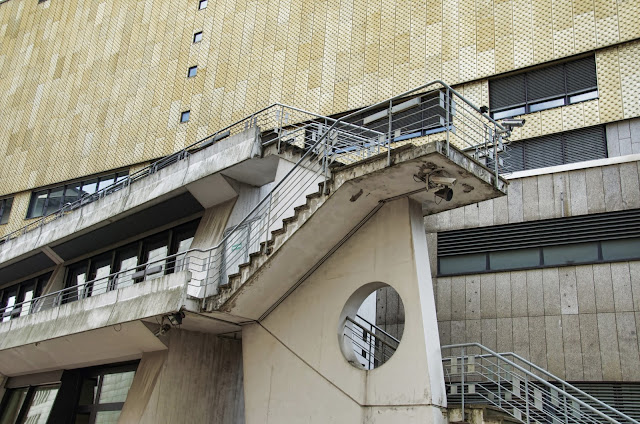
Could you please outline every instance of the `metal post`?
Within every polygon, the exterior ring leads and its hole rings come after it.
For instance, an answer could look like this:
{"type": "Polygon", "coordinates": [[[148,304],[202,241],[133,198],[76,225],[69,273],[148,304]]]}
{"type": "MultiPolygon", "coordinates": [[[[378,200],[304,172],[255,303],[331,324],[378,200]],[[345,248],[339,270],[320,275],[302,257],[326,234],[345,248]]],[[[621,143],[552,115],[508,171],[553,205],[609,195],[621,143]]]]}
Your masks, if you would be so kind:
{"type": "Polygon", "coordinates": [[[387,152],[387,166],[391,166],[391,160],[390,156],[391,148],[392,118],[392,105],[393,101],[391,100],[389,101],[388,118],[388,126],[387,147],[388,151],[387,152]]]}
{"type": "Polygon", "coordinates": [[[451,88],[447,87],[445,93],[445,105],[444,103],[446,118],[446,123],[445,121],[446,129],[446,138],[447,154],[447,158],[449,154],[450,138],[450,127],[451,129],[450,120],[450,107],[451,103],[450,98],[450,89],[451,88]]]}
{"type": "Polygon", "coordinates": [[[279,120],[278,127],[278,141],[277,148],[278,152],[280,152],[281,146],[281,141],[283,129],[282,126],[284,111],[284,106],[281,106],[279,115],[277,118],[279,120]]]}
{"type": "Polygon", "coordinates": [[[498,188],[499,180],[499,169],[498,165],[499,161],[497,147],[499,142],[501,144],[502,135],[498,133],[498,136],[494,143],[494,159],[495,181],[495,187],[498,188]]]}
{"type": "Polygon", "coordinates": [[[525,376],[524,395],[526,414],[526,423],[529,424],[530,422],[529,408],[528,393],[528,379],[526,375],[525,376]]]}
{"type": "Polygon", "coordinates": [[[564,399],[563,398],[564,412],[564,420],[565,424],[568,424],[568,415],[567,398],[566,393],[567,393],[566,389],[565,384],[562,384],[563,393],[562,395],[564,399]]]}
{"type": "Polygon", "coordinates": [[[461,348],[461,404],[462,420],[464,423],[465,419],[465,365],[465,347],[461,348]]]}

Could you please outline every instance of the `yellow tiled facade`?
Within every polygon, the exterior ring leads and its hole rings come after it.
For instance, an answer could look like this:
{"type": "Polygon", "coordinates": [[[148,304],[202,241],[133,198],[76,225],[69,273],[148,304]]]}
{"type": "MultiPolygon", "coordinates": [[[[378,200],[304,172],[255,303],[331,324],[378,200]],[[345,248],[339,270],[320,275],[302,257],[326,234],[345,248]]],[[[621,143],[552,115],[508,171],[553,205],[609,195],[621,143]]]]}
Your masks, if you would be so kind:
{"type": "Polygon", "coordinates": [[[11,0],[0,3],[0,109],[3,113],[0,128],[0,196],[17,193],[10,223],[0,230],[6,232],[22,226],[31,189],[108,170],[139,164],[170,153],[275,101],[326,114],[330,114],[368,105],[436,78],[455,85],[475,103],[488,104],[488,77],[595,49],[600,96],[597,100],[527,115],[528,124],[516,137],[526,137],[640,116],[640,0],[409,0],[345,1],[257,0],[210,0],[206,9],[198,10],[198,0],[139,1],[11,0]],[[192,117],[187,124],[179,124],[180,112],[190,108],[192,117]],[[187,68],[198,65],[197,77],[186,79],[187,68]],[[193,44],[193,33],[203,31],[203,41],[193,44]]]}

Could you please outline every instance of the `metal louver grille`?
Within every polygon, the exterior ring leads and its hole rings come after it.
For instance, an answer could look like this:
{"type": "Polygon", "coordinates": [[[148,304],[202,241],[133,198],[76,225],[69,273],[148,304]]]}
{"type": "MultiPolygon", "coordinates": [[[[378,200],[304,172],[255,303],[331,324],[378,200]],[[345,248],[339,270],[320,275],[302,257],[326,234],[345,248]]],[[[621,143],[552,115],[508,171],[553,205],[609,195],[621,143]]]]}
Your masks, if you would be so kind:
{"type": "Polygon", "coordinates": [[[595,56],[590,56],[570,62],[565,64],[566,70],[567,89],[568,93],[573,93],[597,88],[597,82],[595,60],[595,56]]]}
{"type": "MultiPolygon", "coordinates": [[[[640,384],[636,383],[572,383],[574,386],[596,398],[604,403],[637,420],[640,420],[640,384]]],[[[592,406],[599,410],[600,408],[597,404],[591,403],[592,406]]]]}
{"type": "Polygon", "coordinates": [[[438,256],[448,256],[487,252],[558,245],[564,244],[640,237],[640,209],[572,217],[486,227],[448,231],[438,233],[438,256]]]}
{"type": "Polygon", "coordinates": [[[606,142],[605,135],[605,130],[603,126],[595,126],[581,129],[565,133],[563,146],[564,148],[564,163],[571,163],[608,157],[607,156],[606,142]]]}
{"type": "Polygon", "coordinates": [[[562,64],[540,69],[527,73],[527,101],[535,101],[554,97],[563,96],[565,92],[564,69],[562,64]]]}
{"type": "Polygon", "coordinates": [[[607,157],[605,130],[603,126],[594,126],[557,134],[549,135],[515,142],[508,146],[505,162],[507,171],[512,172],[534,169],[603,158],[607,157]]]}
{"type": "Polygon", "coordinates": [[[564,164],[563,163],[562,144],[562,134],[554,134],[552,135],[536,138],[526,141],[524,145],[524,161],[525,169],[533,169],[564,164]]]}
{"type": "Polygon", "coordinates": [[[491,81],[490,84],[490,105],[491,109],[498,109],[514,105],[524,104],[526,100],[525,79],[525,73],[515,75],[491,81]]]}

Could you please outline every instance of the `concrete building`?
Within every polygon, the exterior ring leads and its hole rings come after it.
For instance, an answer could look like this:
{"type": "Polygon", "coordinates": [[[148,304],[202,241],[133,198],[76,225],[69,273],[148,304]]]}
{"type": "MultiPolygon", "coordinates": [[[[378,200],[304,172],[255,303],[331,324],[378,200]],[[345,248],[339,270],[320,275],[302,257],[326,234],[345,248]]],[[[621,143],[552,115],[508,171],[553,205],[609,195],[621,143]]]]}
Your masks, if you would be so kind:
{"type": "Polygon", "coordinates": [[[640,1],[553,0],[382,2],[240,1],[122,1],[0,0],[0,151],[4,152],[0,177],[0,423],[305,423],[588,422],[637,423],[640,373],[640,1]]]}

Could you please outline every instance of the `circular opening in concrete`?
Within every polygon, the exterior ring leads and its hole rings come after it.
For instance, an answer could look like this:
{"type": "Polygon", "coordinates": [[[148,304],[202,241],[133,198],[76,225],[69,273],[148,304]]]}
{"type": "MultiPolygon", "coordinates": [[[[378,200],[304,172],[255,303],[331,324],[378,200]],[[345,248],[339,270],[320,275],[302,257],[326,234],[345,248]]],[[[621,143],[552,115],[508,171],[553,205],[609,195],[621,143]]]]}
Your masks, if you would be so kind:
{"type": "Polygon", "coordinates": [[[403,334],[405,318],[404,307],[402,300],[396,290],[384,283],[377,282],[367,284],[358,289],[348,300],[341,314],[338,331],[339,343],[345,359],[356,368],[369,370],[379,367],[388,361],[397,349],[403,334]]]}

